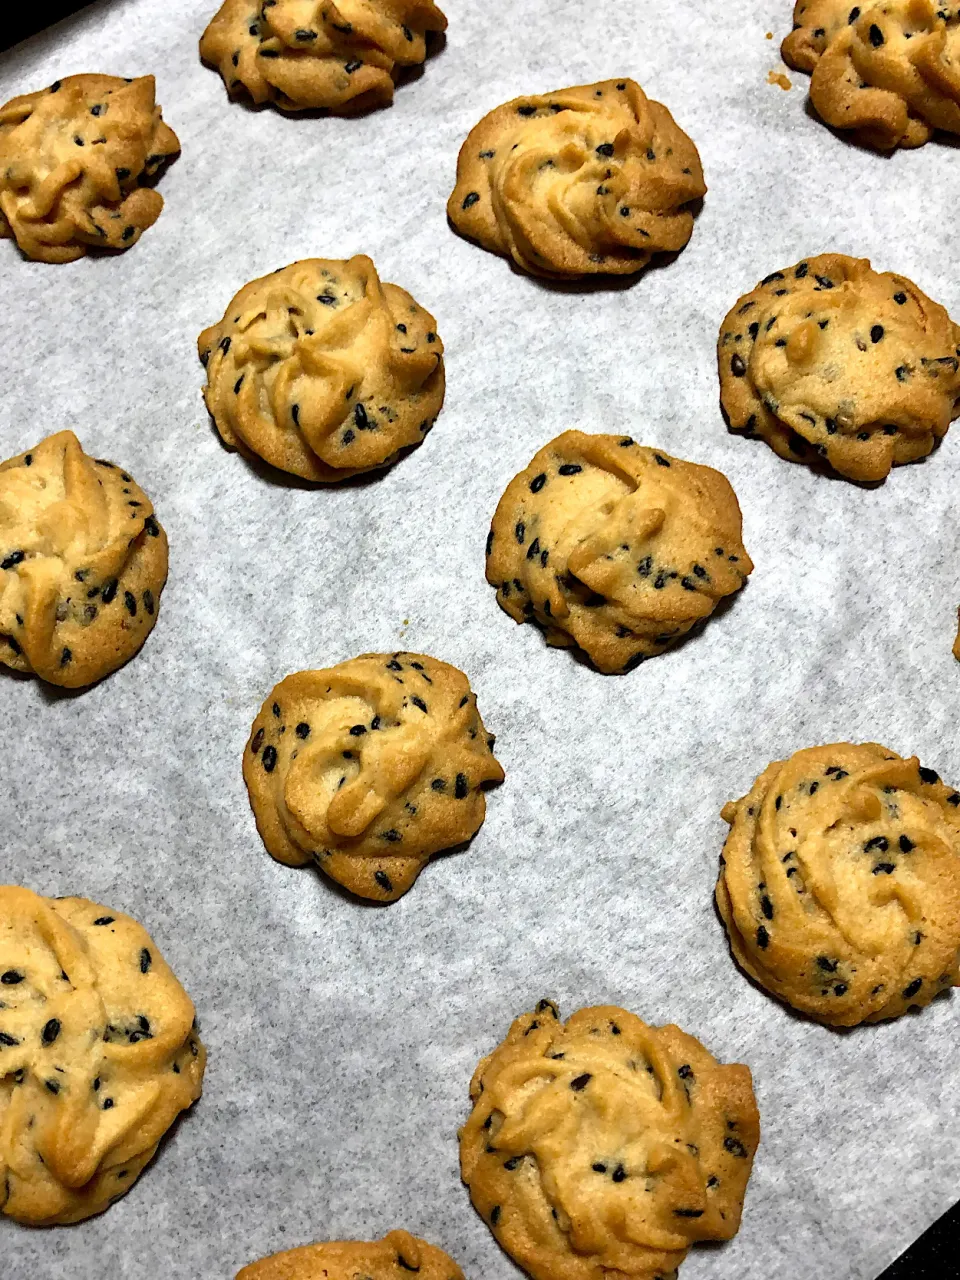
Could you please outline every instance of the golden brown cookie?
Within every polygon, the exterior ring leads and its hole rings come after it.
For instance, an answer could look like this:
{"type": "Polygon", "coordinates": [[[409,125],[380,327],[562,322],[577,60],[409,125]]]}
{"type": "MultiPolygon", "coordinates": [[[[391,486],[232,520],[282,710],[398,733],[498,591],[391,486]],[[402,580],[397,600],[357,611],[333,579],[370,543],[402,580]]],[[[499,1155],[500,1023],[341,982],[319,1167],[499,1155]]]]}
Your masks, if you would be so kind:
{"type": "Polygon", "coordinates": [[[411,1273],[416,1273],[419,1280],[464,1280],[462,1270],[445,1252],[402,1230],[394,1230],[376,1242],[342,1241],[317,1243],[276,1254],[242,1268],[235,1280],[409,1280],[411,1273]]]}
{"type": "Polygon", "coordinates": [[[454,667],[428,656],[400,652],[392,654],[365,654],[325,670],[300,672],[286,678],[271,691],[253,725],[243,760],[243,772],[259,832],[272,857],[294,867],[313,861],[331,878],[361,897],[389,903],[406,893],[432,855],[464,843],[477,832],[485,819],[485,787],[503,781],[503,770],[492,754],[494,737],[486,732],[466,676],[454,667]]]}
{"type": "Polygon", "coordinates": [[[757,779],[747,796],[724,807],[723,816],[731,825],[721,860],[716,898],[735,959],[752,978],[788,1004],[822,1022],[845,1027],[899,1016],[912,1006],[925,1006],[937,993],[960,982],[960,795],[914,758],[904,759],[878,744],[837,744],[801,750],[786,761],[773,762],[757,779]]]}
{"type": "Polygon", "coordinates": [[[269,101],[286,112],[318,107],[341,115],[391,103],[398,70],[425,62],[427,34],[444,32],[448,22],[438,7],[429,0],[225,0],[204,32],[200,42],[200,57],[219,71],[231,95],[246,93],[258,105],[269,101]]]}
{"type": "Polygon", "coordinates": [[[222,320],[199,335],[199,355],[208,372],[204,398],[224,443],[248,456],[257,455],[277,468],[313,481],[332,482],[393,463],[402,451],[418,444],[433,425],[444,399],[443,347],[434,318],[397,285],[381,283],[371,259],[361,254],[347,261],[312,259],[299,261],[244,286],[229,304],[222,320]]]}
{"type": "Polygon", "coordinates": [[[486,575],[502,608],[517,622],[534,621],[544,629],[547,643],[562,647],[579,646],[603,673],[621,672],[660,652],[710,615],[723,597],[739,590],[754,567],[742,543],[742,518],[735,494],[723,474],[640,445],[628,437],[567,431],[546,445],[510,483],[499,501],[488,539],[486,575]]]}
{"type": "Polygon", "coordinates": [[[861,142],[880,151],[924,145],[937,129],[960,134],[960,5],[924,0],[868,0],[855,5],[852,0],[796,0],[793,31],[782,43],[782,57],[793,68],[812,73],[810,99],[824,122],[838,129],[853,130],[861,142]]]}
{"type": "Polygon", "coordinates": [[[733,431],[764,439],[781,457],[794,461],[823,459],[842,475],[861,483],[884,480],[892,466],[926,457],[960,412],[960,329],[943,309],[903,276],[873,271],[868,260],[827,253],[767,276],[753,291],[741,297],[723,321],[718,347],[722,407],[733,431]]]}
{"type": "Polygon", "coordinates": [[[140,184],[155,178],[163,164],[180,151],[177,136],[163,121],[155,99],[155,77],[145,76],[132,80],[85,73],[60,79],[47,89],[14,98],[0,108],[0,238],[13,237],[26,257],[52,263],[70,262],[84,255],[90,248],[129,249],[158,218],[164,202],[157,190],[140,184]]]}
{"type": "Polygon", "coordinates": [[[150,501],[131,476],[111,462],[88,457],[71,430],[48,437],[31,450],[0,464],[0,663],[20,672],[32,673],[53,684],[71,688],[87,685],[114,671],[138,651],[154,626],[168,566],[167,540],[150,501]]]}
{"type": "Polygon", "coordinates": [[[739,1229],[744,1197],[760,1135],[750,1070],[744,1065],[720,1065],[698,1041],[675,1026],[651,1027],[626,1010],[611,1006],[581,1009],[563,1025],[553,1004],[544,999],[533,1012],[516,1018],[504,1042],[477,1066],[469,1090],[474,1109],[460,1133],[461,1172],[474,1205],[506,1252],[536,1280],[669,1280],[696,1240],[730,1240],[739,1229]]]}
{"type": "Polygon", "coordinates": [[[101,1212],[130,1189],[177,1116],[200,1096],[206,1053],[195,1031],[193,1005],[144,928],[130,917],[82,898],[46,899],[22,887],[0,886],[0,1151],[0,1209],[15,1220],[36,1225],[71,1223],[101,1212]]]}
{"type": "Polygon", "coordinates": [[[515,99],[490,112],[472,129],[459,153],[456,185],[446,208],[456,229],[491,251],[511,258],[518,267],[535,275],[569,277],[600,273],[629,274],[641,270],[656,253],[683,250],[693,231],[692,203],[706,194],[698,150],[662,104],[649,100],[636,82],[626,78],[515,99]]]}

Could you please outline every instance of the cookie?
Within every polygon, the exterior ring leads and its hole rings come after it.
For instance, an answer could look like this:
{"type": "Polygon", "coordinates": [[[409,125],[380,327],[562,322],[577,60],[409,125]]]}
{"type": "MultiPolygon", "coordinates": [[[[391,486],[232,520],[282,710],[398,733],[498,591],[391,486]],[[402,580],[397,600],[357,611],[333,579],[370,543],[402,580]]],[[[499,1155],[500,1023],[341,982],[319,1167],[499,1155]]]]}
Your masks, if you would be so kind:
{"type": "Polygon", "coordinates": [[[503,780],[504,772],[492,753],[494,737],[486,732],[466,676],[453,666],[424,655],[400,652],[392,654],[365,654],[325,670],[300,672],[286,678],[271,691],[253,724],[242,766],[258,830],[270,855],[289,866],[301,866],[313,860],[331,878],[360,897],[389,903],[406,893],[432,855],[471,840],[485,819],[484,789],[503,780]]]}
{"type": "Polygon", "coordinates": [[[0,663],[14,670],[34,674],[52,684],[70,688],[86,686],[112,672],[138,652],[155,623],[168,566],[167,540],[149,499],[132,478],[112,462],[88,457],[71,430],[51,435],[29,451],[0,464],[0,663]]]}
{"type": "Polygon", "coordinates": [[[162,121],[160,107],[156,105],[154,76],[131,79],[84,73],[55,81],[49,88],[13,98],[0,109],[0,239],[13,237],[27,258],[52,263],[70,262],[86,254],[91,247],[119,250],[131,247],[158,218],[165,202],[157,191],[147,184],[180,149],[176,134],[162,121]]]}
{"type": "Polygon", "coordinates": [[[812,74],[810,96],[817,113],[830,127],[853,131],[860,142],[881,151],[924,145],[937,130],[960,134],[960,5],[929,0],[886,0],[853,5],[852,0],[796,0],[793,31],[782,43],[781,54],[789,66],[812,74]]]}
{"type": "Polygon", "coordinates": [[[533,620],[544,630],[547,643],[559,647],[579,646],[602,673],[621,672],[662,651],[708,617],[722,598],[739,590],[754,567],[742,543],[742,518],[734,491],[722,473],[640,445],[630,437],[567,431],[542,448],[524,471],[513,478],[499,501],[487,543],[486,575],[502,608],[519,623],[533,620]]]}
{"type": "Polygon", "coordinates": [[[767,276],[753,291],[741,297],[723,321],[718,346],[721,400],[731,431],[764,439],[781,457],[793,461],[824,462],[849,479],[866,483],[883,480],[893,466],[927,456],[960,412],[960,329],[944,310],[904,276],[873,271],[868,260],[826,253],[767,276]]]}
{"type": "Polygon", "coordinates": [[[624,78],[514,99],[487,114],[469,134],[459,153],[456,185],[446,207],[453,227],[488,250],[510,258],[520,269],[538,276],[573,277],[602,273],[631,274],[644,268],[655,254],[682,250],[692,236],[694,203],[707,193],[696,147],[662,104],[648,99],[636,81],[624,78]]]}
{"type": "Polygon", "coordinates": [[[722,856],[715,897],[735,959],[750,977],[792,1007],[826,1024],[848,1026],[897,1017],[913,1006],[926,1006],[939,991],[960,983],[960,793],[943,784],[936,773],[877,744],[837,744],[801,750],[786,761],[774,762],[759,776],[747,796],[724,807],[723,816],[731,825],[722,856]]]}
{"type": "Polygon", "coordinates": [[[376,1242],[344,1241],[317,1243],[276,1254],[244,1267],[235,1280],[360,1280],[409,1280],[410,1273],[417,1273],[419,1280],[464,1280],[462,1270],[445,1252],[404,1231],[394,1230],[376,1242]]]}
{"type": "Polygon", "coordinates": [[[315,482],[332,482],[394,463],[402,452],[419,443],[436,420],[445,396],[443,349],[434,318],[397,284],[382,284],[372,261],[361,254],[346,261],[314,259],[299,261],[244,286],[230,303],[221,321],[202,332],[197,346],[208,377],[203,397],[225,444],[248,456],[257,455],[276,468],[315,482]]]}
{"type": "Polygon", "coordinates": [[[399,71],[425,62],[427,34],[444,32],[447,18],[431,0],[274,0],[225,0],[204,32],[199,45],[201,60],[218,69],[231,96],[246,95],[256,104],[272,103],[286,112],[318,107],[341,115],[391,103],[399,71]]]}
{"type": "Polygon", "coordinates": [[[478,1065],[469,1088],[473,1111],[460,1133],[461,1173],[474,1205],[505,1251],[536,1280],[604,1280],[615,1276],[640,1280],[669,1280],[696,1240],[730,1240],[739,1229],[744,1197],[759,1139],[759,1119],[748,1067],[721,1064],[694,1038],[674,1026],[650,1027],[630,1012],[611,1006],[582,1009],[563,1024],[553,1003],[543,999],[534,1011],[515,1020],[505,1040],[478,1065]]]}
{"type": "Polygon", "coordinates": [[[132,1186],[177,1116],[200,1096],[206,1056],[195,1029],[193,1005],[144,928],[129,916],[81,898],[46,899],[25,888],[0,886],[0,1078],[0,1211],[21,1222],[40,1226],[75,1222],[103,1211],[132,1186]]]}

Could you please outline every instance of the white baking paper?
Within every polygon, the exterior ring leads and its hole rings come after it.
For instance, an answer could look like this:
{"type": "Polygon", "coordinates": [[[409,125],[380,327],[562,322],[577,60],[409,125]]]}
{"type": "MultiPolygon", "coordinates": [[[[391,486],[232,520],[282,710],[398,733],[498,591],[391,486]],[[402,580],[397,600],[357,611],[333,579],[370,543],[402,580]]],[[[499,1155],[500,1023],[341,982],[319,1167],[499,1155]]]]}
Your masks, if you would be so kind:
{"type": "Polygon", "coordinates": [[[472,1280],[518,1275],[470,1204],[458,1175],[457,1127],[467,1114],[469,1075],[519,1013],[547,994],[568,1014],[587,1003],[619,1003],[654,1023],[676,1021],[722,1059],[753,1068],[764,1134],[737,1239],[691,1251],[683,1280],[871,1280],[956,1198],[960,1179],[960,1087],[955,994],[916,1016],[840,1034],[793,1016],[734,968],[712,902],[725,800],[742,795],[767,761],[819,742],[877,740],[960,783],[959,669],[950,652],[960,591],[957,520],[960,424],[935,456],[869,491],[780,460],[767,446],[728,435],[719,411],[714,342],[726,309],[764,274],[826,249],[861,255],[910,277],[960,318],[955,226],[960,190],[957,149],[939,142],[884,158],[839,140],[807,113],[805,76],[788,93],[766,81],[791,20],[791,0],[489,0],[447,0],[447,45],[387,109],[358,120],[295,118],[233,104],[195,47],[217,0],[107,0],[0,58],[0,101],[72,73],[157,74],[159,100],[184,149],[159,186],[167,202],[159,221],[128,254],[56,267],[28,262],[0,241],[0,457],[70,426],[89,451],[127,467],[152,498],[171,541],[171,571],[155,631],[130,665],[86,693],[64,695],[25,678],[0,677],[0,877],[52,895],[80,893],[141,918],[194,999],[210,1056],[203,1097],[127,1197],[79,1227],[32,1230],[0,1221],[4,1280],[230,1280],[245,1261],[318,1238],[373,1238],[400,1224],[448,1249],[472,1280]],[[251,720],[274,683],[290,672],[398,647],[432,654],[468,672],[507,776],[470,851],[436,859],[405,898],[384,909],[349,900],[313,870],[282,867],[260,845],[239,768],[251,720]],[[601,676],[502,614],[484,577],[484,538],[502,488],[544,442],[572,426],[621,433],[723,471],[737,489],[756,570],[744,591],[698,637],[621,678],[601,676]],[[246,281],[302,257],[361,253],[436,315],[447,353],[448,402],[424,445],[380,478],[324,490],[278,479],[223,449],[203,407],[195,338],[246,281]],[[483,113],[507,98],[627,75],[668,106],[700,147],[709,190],[690,245],[672,264],[610,287],[542,284],[454,235],[444,217],[460,142],[483,113]]]}

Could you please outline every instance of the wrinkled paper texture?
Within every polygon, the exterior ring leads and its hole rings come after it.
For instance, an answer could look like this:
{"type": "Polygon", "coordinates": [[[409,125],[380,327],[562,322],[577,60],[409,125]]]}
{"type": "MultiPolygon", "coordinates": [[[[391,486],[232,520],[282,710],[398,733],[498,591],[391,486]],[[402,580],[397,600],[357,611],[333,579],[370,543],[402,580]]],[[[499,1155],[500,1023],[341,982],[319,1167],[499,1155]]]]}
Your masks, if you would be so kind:
{"type": "Polygon", "coordinates": [[[877,269],[902,272],[960,317],[954,234],[960,189],[956,149],[941,142],[884,158],[837,139],[805,111],[807,78],[792,72],[790,93],[766,81],[791,20],[791,0],[528,0],[478,5],[449,0],[447,45],[386,109],[357,120],[293,118],[232,103],[196,47],[217,0],[106,0],[0,58],[0,102],[71,73],[157,74],[159,102],[184,151],[159,183],[166,209],[130,253],[57,267],[31,263],[0,241],[0,456],[6,458],[69,426],[89,451],[122,464],[149,493],[170,538],[170,575],[155,630],[138,657],[92,690],[66,696],[28,679],[0,676],[4,746],[0,768],[0,877],[51,895],[80,893],[140,918],[196,1003],[209,1058],[204,1094],[127,1197],[79,1227],[31,1231],[0,1220],[6,1280],[109,1276],[114,1280],[230,1280],[245,1261],[319,1238],[372,1238],[400,1225],[448,1249],[472,1280],[518,1275],[471,1207],[458,1175],[457,1127],[467,1115],[469,1075],[518,1014],[549,994],[567,1015],[584,1004],[619,1003],[653,1023],[676,1022],[722,1059],[751,1065],[764,1132],[737,1239],[690,1252],[683,1280],[871,1280],[955,1199],[960,1178],[960,1082],[954,994],[919,1015],[840,1034],[793,1016],[735,969],[711,901],[727,800],[742,795],[768,761],[819,742],[877,740],[960,783],[955,635],[960,424],[934,456],[869,491],[779,460],[766,445],[729,436],[720,413],[714,344],[726,309],[764,274],[826,249],[870,257],[877,269]],[[434,860],[404,899],[384,909],[349,900],[316,872],[276,864],[259,842],[241,778],[241,751],[262,698],[288,672],[398,648],[428,652],[467,671],[507,775],[470,850],[434,860]],[[601,676],[502,614],[484,577],[484,539],[500,492],[545,441],[569,427],[618,432],[725,472],[738,494],[755,571],[744,591],[695,638],[622,678],[601,676]],[[203,407],[195,339],[246,281],[302,257],[362,253],[435,315],[447,352],[447,404],[422,447],[380,477],[326,489],[284,482],[223,449],[203,407]],[[460,143],[482,114],[508,98],[623,75],[666,104],[700,147],[709,190],[690,245],[677,260],[625,284],[548,285],[526,277],[451,232],[444,214],[460,143]]]}

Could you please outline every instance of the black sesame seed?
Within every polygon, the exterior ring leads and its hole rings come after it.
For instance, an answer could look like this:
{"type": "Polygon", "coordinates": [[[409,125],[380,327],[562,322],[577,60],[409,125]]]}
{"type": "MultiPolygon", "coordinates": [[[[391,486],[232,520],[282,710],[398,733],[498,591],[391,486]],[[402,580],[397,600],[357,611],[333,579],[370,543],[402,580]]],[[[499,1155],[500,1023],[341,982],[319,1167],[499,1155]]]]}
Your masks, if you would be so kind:
{"type": "Polygon", "coordinates": [[[468,793],[468,786],[466,776],[462,773],[457,773],[455,781],[455,798],[462,799],[466,797],[468,793]]]}
{"type": "Polygon", "coordinates": [[[388,892],[392,892],[394,887],[392,882],[388,875],[382,870],[377,870],[374,874],[374,878],[377,884],[383,889],[388,892]]]}
{"type": "Polygon", "coordinates": [[[903,998],[909,999],[918,993],[922,985],[922,978],[916,978],[903,990],[902,994],[903,998]]]}
{"type": "Polygon", "coordinates": [[[137,601],[133,594],[129,591],[125,591],[124,596],[124,604],[131,617],[135,617],[137,613],[137,601]]]}
{"type": "Polygon", "coordinates": [[[272,745],[268,745],[263,751],[261,759],[264,770],[269,773],[273,771],[277,762],[277,753],[276,748],[272,745]]]}
{"type": "Polygon", "coordinates": [[[60,1089],[60,1083],[54,1080],[46,1080],[44,1083],[47,1090],[55,1096],[59,1095],[60,1089]]]}
{"type": "Polygon", "coordinates": [[[725,1150],[731,1154],[744,1159],[747,1155],[747,1151],[742,1142],[738,1139],[731,1136],[724,1137],[723,1145],[725,1150]]]}
{"type": "Polygon", "coordinates": [[[58,1037],[61,1029],[60,1020],[53,1018],[46,1022],[41,1033],[41,1040],[44,1045],[52,1044],[58,1037]]]}
{"type": "Polygon", "coordinates": [[[354,412],[354,418],[356,426],[360,430],[367,430],[372,428],[365,408],[363,404],[359,402],[355,405],[354,412]]]}
{"type": "Polygon", "coordinates": [[[417,696],[413,696],[411,699],[412,703],[420,709],[423,713],[428,713],[428,708],[424,701],[417,696]]]}
{"type": "Polygon", "coordinates": [[[344,65],[344,70],[349,74],[351,74],[363,65],[362,60],[352,60],[344,65]]]}
{"type": "Polygon", "coordinates": [[[546,475],[543,473],[539,473],[530,483],[529,487],[532,493],[538,493],[544,486],[546,482],[546,475]]]}
{"type": "Polygon", "coordinates": [[[144,520],[144,529],[150,536],[155,537],[159,536],[160,528],[154,516],[150,515],[144,520]]]}
{"type": "Polygon", "coordinates": [[[256,732],[251,742],[251,751],[254,755],[258,753],[262,744],[264,734],[264,730],[261,726],[256,732]]]}
{"type": "Polygon", "coordinates": [[[296,736],[301,739],[305,739],[309,736],[310,730],[310,725],[306,722],[300,722],[296,725],[295,730],[296,736]]]}
{"type": "Polygon", "coordinates": [[[517,541],[521,546],[524,542],[525,538],[525,525],[522,521],[518,521],[515,527],[515,536],[517,541]]]}
{"type": "Polygon", "coordinates": [[[904,834],[899,837],[899,846],[902,852],[907,853],[911,852],[915,848],[915,844],[909,837],[904,834]]]}
{"type": "Polygon", "coordinates": [[[73,657],[71,649],[68,647],[64,647],[61,652],[60,661],[59,665],[62,668],[70,663],[73,657]]]}
{"type": "Polygon", "coordinates": [[[744,377],[746,373],[746,365],[739,353],[735,353],[731,360],[731,371],[734,376],[740,378],[744,377]]]}
{"type": "Polygon", "coordinates": [[[625,1168],[622,1164],[618,1164],[612,1175],[612,1180],[617,1183],[620,1183],[626,1179],[627,1175],[625,1168]]]}
{"type": "Polygon", "coordinates": [[[907,295],[903,292],[899,292],[893,296],[893,300],[899,305],[904,305],[907,300],[907,295]]]}
{"type": "Polygon", "coordinates": [[[525,117],[533,116],[536,112],[536,107],[531,105],[524,105],[517,108],[518,114],[525,117]]]}
{"type": "Polygon", "coordinates": [[[578,464],[564,464],[559,469],[559,475],[568,476],[582,472],[582,466],[578,464]]]}
{"type": "Polygon", "coordinates": [[[939,774],[934,770],[927,768],[919,767],[919,775],[922,781],[929,784],[933,784],[940,781],[939,774]]]}
{"type": "Polygon", "coordinates": [[[870,335],[872,343],[876,344],[880,342],[884,335],[884,328],[880,324],[872,326],[870,335]]]}
{"type": "Polygon", "coordinates": [[[116,595],[118,587],[118,580],[114,578],[105,583],[101,590],[101,599],[104,604],[108,604],[112,602],[116,595]]]}
{"type": "Polygon", "coordinates": [[[155,601],[152,592],[147,588],[143,593],[142,598],[144,607],[147,613],[152,616],[155,611],[155,601]]]}
{"type": "Polygon", "coordinates": [[[884,37],[883,33],[878,25],[874,23],[869,27],[869,36],[871,44],[876,48],[881,47],[884,43],[884,37]]]}
{"type": "Polygon", "coordinates": [[[764,926],[760,925],[757,930],[756,939],[758,947],[762,949],[766,949],[769,943],[769,936],[768,932],[764,926]]]}
{"type": "Polygon", "coordinates": [[[24,981],[25,975],[15,970],[6,970],[0,977],[0,984],[11,986],[16,985],[24,981]]]}
{"type": "Polygon", "coordinates": [[[367,726],[360,724],[352,725],[349,731],[350,735],[356,737],[363,736],[367,731],[367,726]]]}
{"type": "Polygon", "coordinates": [[[843,995],[847,992],[848,988],[847,984],[842,982],[835,985],[833,989],[834,994],[839,997],[843,995]]]}
{"type": "Polygon", "coordinates": [[[607,142],[598,145],[595,149],[597,154],[606,157],[611,157],[614,153],[614,144],[607,142]]]}
{"type": "Polygon", "coordinates": [[[443,792],[446,788],[446,783],[443,779],[437,778],[431,782],[431,786],[434,791],[443,792]]]}
{"type": "Polygon", "coordinates": [[[0,1031],[0,1045],[8,1047],[13,1047],[18,1045],[20,1041],[8,1033],[0,1031]]]}
{"type": "Polygon", "coordinates": [[[114,923],[115,918],[111,916],[104,916],[95,919],[93,922],[94,926],[105,926],[114,923]]]}
{"type": "Polygon", "coordinates": [[[880,862],[873,867],[872,872],[874,875],[885,874],[892,874],[895,870],[895,864],[887,862],[880,862]]]}
{"type": "Polygon", "coordinates": [[[824,955],[821,955],[816,958],[816,963],[819,969],[825,972],[830,973],[836,972],[838,967],[839,961],[831,959],[824,955]]]}
{"type": "Polygon", "coordinates": [[[501,1209],[499,1205],[492,1207],[490,1215],[490,1221],[492,1226],[496,1226],[500,1219],[501,1209]]]}
{"type": "Polygon", "coordinates": [[[152,960],[151,952],[146,948],[142,948],[140,952],[139,961],[140,972],[144,974],[148,973],[151,968],[152,960]]]}
{"type": "Polygon", "coordinates": [[[774,910],[773,905],[770,899],[767,895],[762,895],[760,901],[762,911],[765,918],[769,920],[772,920],[774,916],[774,910]]]}
{"type": "Polygon", "coordinates": [[[888,838],[881,836],[876,836],[866,842],[863,847],[865,852],[869,852],[875,849],[886,852],[889,846],[888,838]]]}
{"type": "Polygon", "coordinates": [[[579,1092],[583,1090],[592,1078],[592,1073],[585,1073],[573,1079],[570,1083],[570,1087],[574,1092],[579,1092]]]}
{"type": "Polygon", "coordinates": [[[462,202],[462,209],[467,210],[480,201],[480,195],[476,192],[469,192],[462,202]]]}

